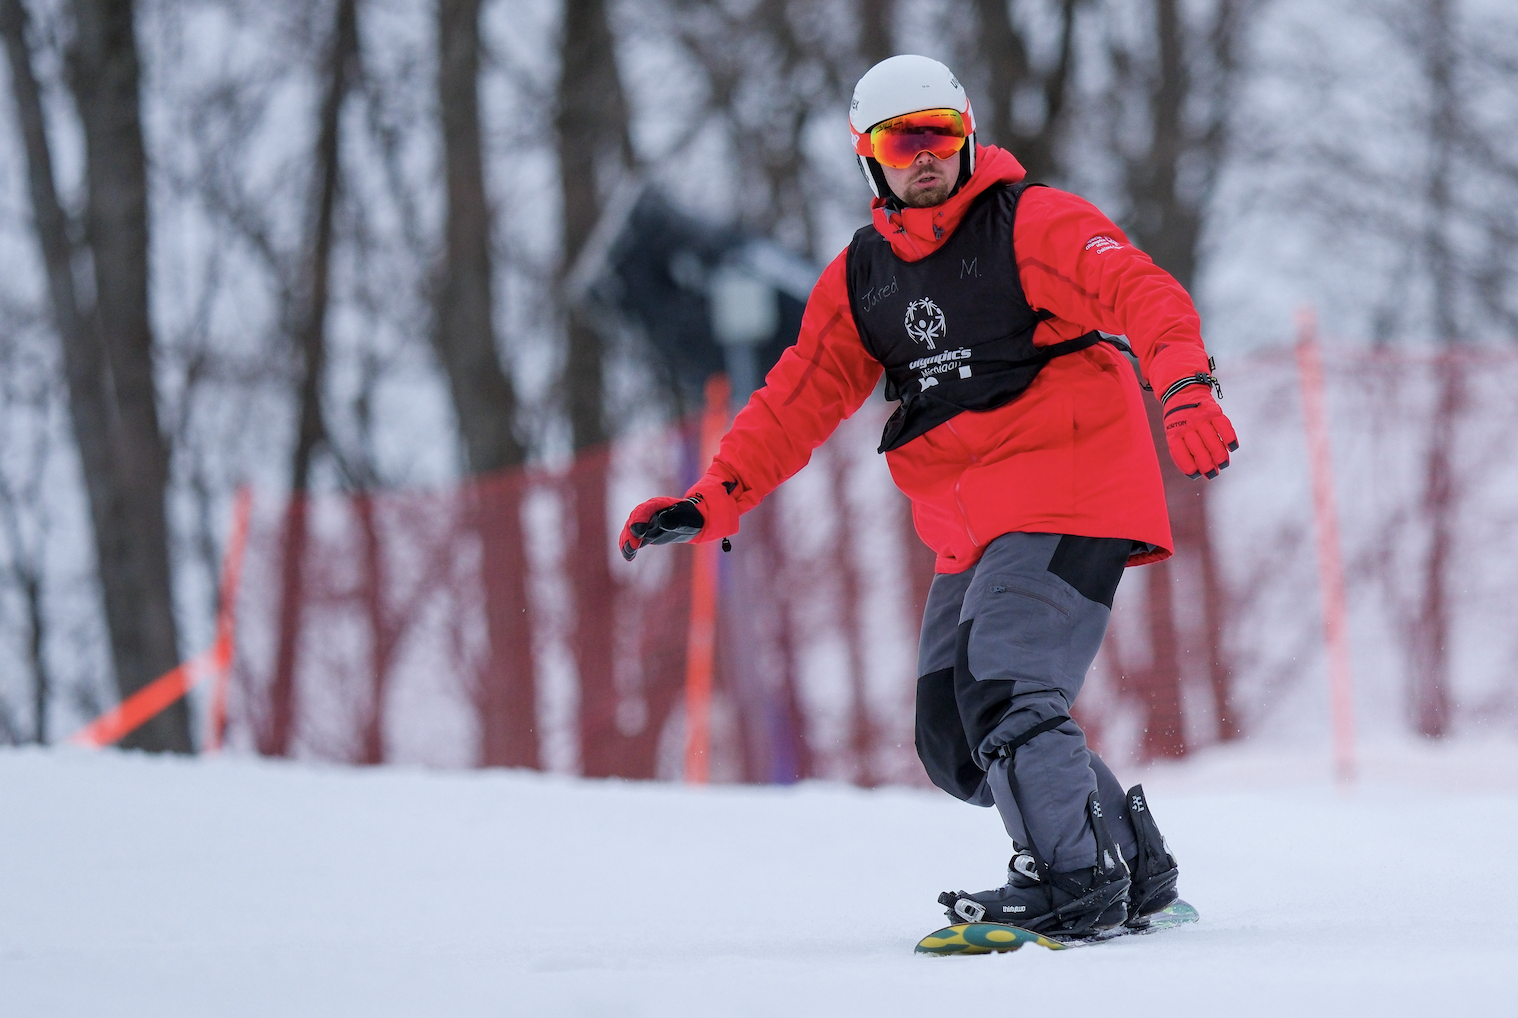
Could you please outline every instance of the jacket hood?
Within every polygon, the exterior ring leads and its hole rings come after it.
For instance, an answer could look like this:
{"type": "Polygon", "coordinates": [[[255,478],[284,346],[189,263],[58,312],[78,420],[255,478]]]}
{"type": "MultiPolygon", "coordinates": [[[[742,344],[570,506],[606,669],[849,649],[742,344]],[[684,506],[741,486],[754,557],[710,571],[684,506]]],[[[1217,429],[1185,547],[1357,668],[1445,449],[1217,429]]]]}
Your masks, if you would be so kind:
{"type": "Polygon", "coordinates": [[[976,145],[976,170],[962,187],[942,205],[926,208],[887,208],[887,199],[876,198],[872,204],[873,223],[878,232],[890,243],[894,253],[904,261],[915,262],[937,250],[956,229],[974,199],[993,185],[1020,182],[1027,172],[1011,153],[999,147],[976,145]]]}

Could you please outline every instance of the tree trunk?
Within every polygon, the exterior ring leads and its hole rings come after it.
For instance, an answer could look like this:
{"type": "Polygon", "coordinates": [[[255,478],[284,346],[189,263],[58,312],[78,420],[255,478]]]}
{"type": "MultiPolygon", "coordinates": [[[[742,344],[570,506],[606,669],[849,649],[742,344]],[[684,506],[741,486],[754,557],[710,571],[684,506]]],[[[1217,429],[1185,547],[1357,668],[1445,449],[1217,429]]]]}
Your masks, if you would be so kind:
{"type": "Polygon", "coordinates": [[[1183,757],[1188,749],[1185,739],[1180,682],[1180,639],[1175,622],[1173,599],[1173,559],[1148,566],[1146,596],[1151,647],[1151,659],[1148,667],[1134,676],[1134,685],[1145,708],[1141,756],[1143,760],[1183,757]]]}
{"type": "Polygon", "coordinates": [[[46,624],[42,603],[42,587],[40,575],[33,569],[21,577],[27,613],[27,663],[33,677],[33,704],[34,716],[33,741],[40,746],[49,744],[48,709],[53,685],[43,646],[46,624]]]}
{"type": "MultiPolygon", "coordinates": [[[[1180,160],[1187,150],[1182,115],[1190,79],[1176,0],[1154,0],[1158,73],[1150,92],[1151,138],[1145,157],[1130,163],[1128,179],[1135,220],[1133,233],[1142,249],[1189,290],[1195,273],[1198,218],[1177,191],[1180,160]]],[[[1179,725],[1182,700],[1179,648],[1183,641],[1174,601],[1173,576],[1178,560],[1151,565],[1146,594],[1151,661],[1137,680],[1146,717],[1142,752],[1145,758],[1183,756],[1187,750],[1179,725]]],[[[1190,559],[1210,538],[1205,527],[1207,491],[1195,492],[1168,459],[1159,403],[1148,399],[1146,407],[1159,455],[1178,559],[1190,559]]],[[[1220,643],[1221,634],[1208,631],[1209,643],[1220,643]]],[[[1209,659],[1220,657],[1220,648],[1209,659]]]]}
{"type": "Polygon", "coordinates": [[[798,689],[792,599],[786,595],[793,587],[818,585],[822,579],[804,568],[799,574],[785,556],[779,503],[769,499],[744,516],[742,552],[723,563],[723,623],[719,631],[720,675],[740,716],[744,780],[756,783],[787,784],[813,775],[813,757],[798,689]]]}
{"type": "MultiPolygon", "coordinates": [[[[515,432],[516,393],[498,352],[495,333],[490,242],[492,217],[485,186],[478,97],[480,0],[438,0],[438,92],[443,139],[447,207],[444,273],[437,291],[434,347],[446,373],[470,474],[476,477],[522,466],[526,453],[515,432]]],[[[481,763],[486,766],[538,767],[540,753],[536,722],[535,674],[526,558],[520,519],[521,484],[503,482],[474,487],[474,529],[482,545],[484,590],[489,649],[485,672],[475,698],[481,727],[481,763]]]]}
{"type": "Polygon", "coordinates": [[[492,211],[486,196],[478,98],[480,0],[438,0],[438,92],[443,141],[447,211],[445,223],[446,264],[437,292],[434,346],[447,375],[470,473],[479,474],[521,466],[526,453],[515,432],[516,398],[511,380],[502,366],[494,333],[491,240],[492,211]]]}
{"type": "Polygon", "coordinates": [[[1458,500],[1452,460],[1456,446],[1459,417],[1465,401],[1463,366],[1447,353],[1437,361],[1436,372],[1439,391],[1432,421],[1424,478],[1423,511],[1430,537],[1423,570],[1421,597],[1411,631],[1412,696],[1413,719],[1417,732],[1432,739],[1447,736],[1450,725],[1450,654],[1451,627],[1448,579],[1454,552],[1458,500]]]}
{"type": "Polygon", "coordinates": [[[1227,653],[1224,637],[1233,606],[1232,597],[1220,574],[1215,545],[1210,536],[1209,500],[1205,489],[1198,493],[1198,521],[1202,535],[1198,542],[1204,603],[1202,607],[1202,618],[1208,650],[1207,662],[1209,685],[1212,692],[1217,735],[1220,742],[1235,741],[1243,735],[1233,691],[1233,662],[1227,653]]]}
{"type": "Polygon", "coordinates": [[[624,769],[628,761],[623,749],[627,735],[616,725],[620,698],[615,683],[612,637],[616,610],[615,586],[609,573],[606,482],[610,456],[603,450],[582,451],[569,478],[568,493],[575,531],[570,537],[568,556],[575,606],[571,640],[580,684],[580,739],[582,774],[593,777],[630,776],[624,769]]]}
{"type": "MultiPolygon", "coordinates": [[[[630,148],[626,108],[618,75],[614,45],[604,0],[565,0],[557,129],[562,205],[562,264],[567,272],[582,249],[601,213],[599,183],[625,165],[630,148]]],[[[586,775],[605,776],[616,772],[616,704],[610,631],[615,621],[604,614],[615,585],[609,568],[607,491],[605,474],[576,470],[571,492],[574,527],[569,546],[570,569],[574,579],[575,619],[571,636],[580,684],[582,768],[586,775]]],[[[572,308],[567,315],[567,352],[562,386],[575,454],[580,455],[605,444],[609,436],[604,408],[603,351],[601,336],[572,308]]],[[[602,455],[594,461],[604,468],[610,460],[602,455]]]]}
{"type": "Polygon", "coordinates": [[[891,0],[860,0],[859,7],[860,29],[859,50],[867,69],[895,54],[893,25],[895,3],[891,0]]]}
{"type": "Polygon", "coordinates": [[[1454,82],[1455,60],[1451,0],[1430,0],[1424,7],[1425,27],[1421,55],[1430,93],[1427,143],[1430,155],[1425,188],[1429,223],[1423,242],[1432,286],[1434,340],[1446,349],[1436,368],[1438,391],[1424,471],[1423,513],[1429,533],[1429,546],[1424,564],[1418,609],[1411,628],[1412,710],[1415,728],[1426,737],[1439,738],[1448,734],[1450,704],[1448,575],[1454,550],[1455,514],[1458,501],[1452,459],[1464,397],[1462,366],[1450,355],[1462,338],[1458,312],[1458,271],[1447,230],[1454,212],[1450,186],[1452,155],[1460,143],[1461,113],[1454,82]]]}
{"type": "MultiPolygon", "coordinates": [[[[84,229],[93,267],[95,306],[89,317],[63,307],[60,281],[51,283],[61,331],[71,332],[78,343],[77,357],[66,355],[76,427],[86,472],[100,469],[100,460],[107,459],[109,481],[89,482],[100,574],[119,694],[125,698],[177,665],[179,659],[165,503],[169,472],[168,452],[158,421],[149,302],[149,242],[147,166],[140,120],[139,69],[132,0],[74,0],[76,36],[69,67],[83,133],[88,184],[84,229]],[[83,337],[93,327],[94,343],[83,337]],[[97,491],[104,505],[95,509],[97,491]]],[[[182,699],[121,741],[125,748],[192,753],[188,707],[182,699]]],[[[39,234],[52,231],[61,214],[39,208],[39,234]]],[[[66,261],[62,252],[46,250],[50,268],[66,261]]],[[[34,201],[40,178],[48,168],[33,166],[34,201]]]]}
{"type": "Polygon", "coordinates": [[[362,545],[362,593],[370,634],[370,670],[369,699],[360,736],[359,763],[371,765],[383,764],[387,758],[385,724],[389,676],[404,624],[385,602],[390,585],[373,492],[362,492],[353,501],[353,509],[358,519],[362,545]]]}
{"type": "Polygon", "coordinates": [[[875,787],[878,783],[873,750],[876,744],[875,727],[870,712],[867,681],[864,624],[861,601],[863,594],[861,579],[851,539],[858,531],[858,522],[849,499],[847,488],[850,460],[843,447],[835,446],[833,454],[825,463],[831,482],[831,500],[839,514],[839,536],[832,544],[833,571],[839,582],[839,621],[844,634],[851,706],[849,739],[854,782],[863,787],[875,787]]]}
{"type": "Polygon", "coordinates": [[[280,627],[271,700],[271,716],[260,733],[259,750],[266,755],[287,756],[293,736],[296,676],[304,610],[304,571],[308,534],[308,492],[312,459],[326,439],[322,400],[326,347],[325,322],[328,302],[334,213],[338,194],[341,113],[358,57],[357,0],[337,0],[333,32],[327,58],[314,161],[316,195],[307,276],[309,287],[295,338],[299,381],[299,405],[296,441],[290,468],[290,501],[285,520],[282,547],[280,627]]]}
{"type": "Polygon", "coordinates": [[[1059,175],[1059,160],[1056,148],[1067,111],[1067,100],[1074,73],[1074,15],[1078,0],[1061,0],[1055,66],[1040,75],[1031,64],[1028,43],[1011,19],[1007,0],[975,0],[978,28],[976,39],[978,52],[988,74],[989,101],[981,109],[983,141],[1009,149],[1027,169],[1030,181],[1046,181],[1059,175]],[[1037,91],[1042,108],[1036,127],[1020,128],[1014,109],[1027,84],[1037,91]]]}
{"type": "MultiPolygon", "coordinates": [[[[562,263],[566,270],[573,264],[602,213],[601,188],[603,180],[626,165],[630,148],[626,105],[623,97],[605,0],[565,0],[558,115],[556,121],[562,197],[562,263]]],[[[571,310],[569,322],[564,396],[569,414],[573,445],[577,452],[602,444],[609,438],[605,419],[602,342],[599,334],[571,310]]]]}
{"type": "MultiPolygon", "coordinates": [[[[1131,234],[1140,247],[1190,291],[1195,284],[1206,208],[1227,143],[1227,101],[1238,71],[1237,39],[1244,26],[1239,0],[1218,0],[1215,25],[1209,40],[1215,79],[1206,81],[1197,74],[1202,46],[1197,32],[1186,25],[1178,0],[1152,0],[1154,55],[1152,76],[1141,84],[1148,92],[1149,141],[1147,147],[1127,159],[1126,182],[1132,210],[1131,234]],[[1188,124],[1187,109],[1200,101],[1202,89],[1209,89],[1207,115],[1199,125],[1188,124]],[[1181,167],[1189,160],[1200,166],[1199,184],[1184,186],[1181,167]]],[[[1209,526],[1211,485],[1184,478],[1168,459],[1158,405],[1149,400],[1151,427],[1159,450],[1168,506],[1176,541],[1176,558],[1151,577],[1147,621],[1155,657],[1142,683],[1151,719],[1180,709],[1180,656],[1164,649],[1181,645],[1183,637],[1171,587],[1171,571],[1193,563],[1200,582],[1199,629],[1206,644],[1205,664],[1217,718],[1218,738],[1225,741],[1240,735],[1230,689],[1233,669],[1227,648],[1227,593],[1221,576],[1209,526]],[[1156,600],[1153,593],[1163,587],[1163,596],[1156,600]]],[[[1186,752],[1179,731],[1172,742],[1155,731],[1145,737],[1158,739],[1154,752],[1186,752]]],[[[1139,78],[1120,80],[1120,88],[1140,87],[1139,78]]]]}
{"type": "MultiPolygon", "coordinates": [[[[77,301],[72,272],[73,251],[68,232],[68,223],[57,196],[39,88],[31,64],[27,33],[27,12],[21,0],[0,0],[0,27],[11,70],[13,97],[28,167],[28,181],[35,229],[43,256],[53,321],[60,340],[68,388],[70,419],[80,453],[98,562],[108,561],[116,535],[115,485],[107,424],[104,357],[94,330],[85,322],[77,301]]],[[[26,577],[25,592],[31,624],[30,647],[34,673],[34,740],[40,744],[47,742],[46,709],[49,682],[42,653],[40,577],[26,577]]],[[[126,611],[129,605],[105,595],[108,629],[113,636],[117,629],[108,621],[126,611]]],[[[115,586],[108,586],[102,574],[102,595],[126,593],[115,586]]],[[[112,641],[113,664],[120,673],[112,641]]],[[[19,550],[20,529],[13,538],[19,550]]]]}
{"type": "Polygon", "coordinates": [[[537,710],[531,604],[528,587],[529,572],[520,512],[525,487],[520,474],[498,474],[488,480],[477,480],[471,491],[472,526],[481,543],[487,634],[489,645],[486,670],[474,695],[480,726],[479,761],[484,766],[540,768],[540,744],[536,728],[537,710]]]}

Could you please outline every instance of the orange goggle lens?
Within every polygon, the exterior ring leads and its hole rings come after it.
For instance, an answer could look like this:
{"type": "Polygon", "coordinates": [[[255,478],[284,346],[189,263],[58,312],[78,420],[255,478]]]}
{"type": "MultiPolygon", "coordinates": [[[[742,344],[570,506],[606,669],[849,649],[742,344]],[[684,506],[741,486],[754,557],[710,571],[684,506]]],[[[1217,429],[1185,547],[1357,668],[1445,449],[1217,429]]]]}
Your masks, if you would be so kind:
{"type": "Polygon", "coordinates": [[[939,159],[947,159],[963,147],[966,137],[963,119],[959,112],[947,109],[916,112],[882,122],[872,128],[869,135],[872,154],[882,165],[898,169],[910,166],[919,153],[926,151],[939,159]]]}

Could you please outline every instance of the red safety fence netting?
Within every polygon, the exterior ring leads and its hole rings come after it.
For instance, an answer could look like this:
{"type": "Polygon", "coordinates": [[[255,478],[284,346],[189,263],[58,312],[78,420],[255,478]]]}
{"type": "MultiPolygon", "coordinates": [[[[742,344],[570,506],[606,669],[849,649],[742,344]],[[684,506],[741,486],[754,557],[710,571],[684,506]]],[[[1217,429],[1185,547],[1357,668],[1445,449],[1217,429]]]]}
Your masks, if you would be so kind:
{"type": "MultiPolygon", "coordinates": [[[[520,766],[591,775],[680,778],[685,760],[684,682],[691,601],[692,548],[653,548],[628,565],[614,549],[627,509],[655,493],[682,491],[698,472],[695,425],[632,436],[561,471],[529,470],[479,481],[459,489],[257,499],[248,536],[227,743],[266,754],[338,761],[520,766]]],[[[1324,360],[1361,729],[1445,734],[1481,726],[1516,727],[1518,686],[1510,667],[1518,637],[1508,622],[1518,604],[1518,472],[1509,438],[1518,422],[1518,358],[1499,353],[1425,357],[1330,350],[1324,360]]],[[[820,777],[868,784],[925,782],[912,745],[917,625],[931,577],[932,556],[912,534],[909,510],[874,451],[887,405],[872,399],[790,482],[744,520],[732,554],[721,556],[710,766],[712,780],[774,782],[820,777]]],[[[1094,742],[1118,760],[1182,755],[1199,746],[1241,737],[1320,742],[1328,729],[1312,510],[1297,370],[1289,352],[1251,357],[1227,368],[1225,404],[1244,442],[1232,469],[1208,486],[1167,475],[1179,553],[1166,564],[1130,570],[1118,595],[1111,634],[1077,708],[1094,742]]]]}

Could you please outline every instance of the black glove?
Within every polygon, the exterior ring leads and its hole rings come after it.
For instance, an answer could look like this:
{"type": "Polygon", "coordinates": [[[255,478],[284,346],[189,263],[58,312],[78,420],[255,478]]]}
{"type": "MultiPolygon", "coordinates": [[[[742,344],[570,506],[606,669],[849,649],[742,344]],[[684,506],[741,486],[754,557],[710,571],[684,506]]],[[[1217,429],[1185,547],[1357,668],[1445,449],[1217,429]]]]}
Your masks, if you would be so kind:
{"type": "Polygon", "coordinates": [[[659,497],[645,502],[634,509],[623,529],[619,546],[625,560],[632,561],[641,546],[688,542],[699,534],[705,525],[705,517],[692,499],[675,499],[668,497],[659,497]]]}

